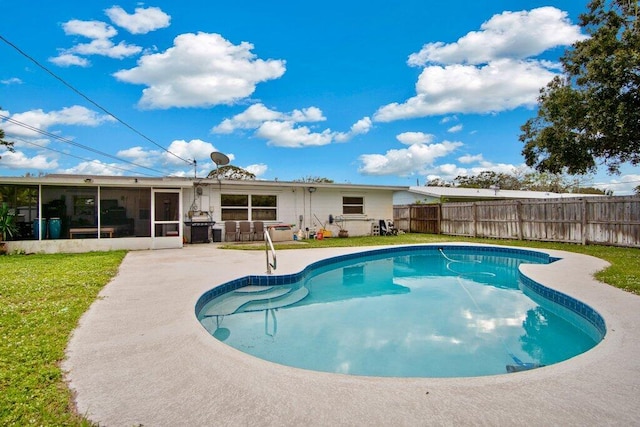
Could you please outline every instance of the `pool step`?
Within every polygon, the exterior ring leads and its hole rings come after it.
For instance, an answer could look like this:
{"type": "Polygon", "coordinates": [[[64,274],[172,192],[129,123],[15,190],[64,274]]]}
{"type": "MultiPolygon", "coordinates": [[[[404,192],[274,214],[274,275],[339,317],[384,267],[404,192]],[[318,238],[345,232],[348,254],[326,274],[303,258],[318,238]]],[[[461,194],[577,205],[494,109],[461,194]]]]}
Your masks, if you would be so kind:
{"type": "Polygon", "coordinates": [[[252,301],[239,309],[238,312],[246,312],[259,311],[279,308],[295,304],[305,298],[309,294],[309,290],[305,287],[301,287],[279,297],[270,300],[252,301]]]}
{"type": "Polygon", "coordinates": [[[236,290],[230,293],[225,295],[218,299],[213,301],[211,305],[205,311],[204,316],[216,316],[233,314],[242,306],[252,301],[262,300],[266,300],[284,295],[290,292],[292,288],[284,287],[269,287],[270,289],[258,292],[249,292],[236,290]]]}
{"type": "Polygon", "coordinates": [[[233,292],[235,293],[240,294],[263,294],[274,288],[274,286],[265,286],[249,285],[237,289],[233,292]]]}
{"type": "Polygon", "coordinates": [[[277,308],[293,304],[299,301],[308,295],[308,289],[304,287],[299,288],[295,288],[287,286],[247,286],[238,289],[215,300],[211,304],[203,313],[203,317],[214,316],[221,316],[233,314],[237,312],[254,311],[277,308]]]}

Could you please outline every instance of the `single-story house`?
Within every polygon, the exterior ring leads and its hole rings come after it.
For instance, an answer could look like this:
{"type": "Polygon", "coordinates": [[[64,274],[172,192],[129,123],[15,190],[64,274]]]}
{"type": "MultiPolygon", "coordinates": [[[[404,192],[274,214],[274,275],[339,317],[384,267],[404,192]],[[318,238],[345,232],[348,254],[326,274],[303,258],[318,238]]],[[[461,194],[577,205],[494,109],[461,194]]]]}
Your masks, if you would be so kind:
{"type": "Polygon", "coordinates": [[[559,193],[539,191],[504,190],[497,188],[484,189],[478,188],[445,187],[429,186],[412,186],[407,189],[401,190],[396,192],[393,197],[393,201],[394,205],[428,204],[433,203],[493,200],[524,199],[543,199],[566,198],[600,196],[592,194],[564,193],[559,193]]]}
{"type": "Polygon", "coordinates": [[[0,177],[0,203],[7,203],[17,216],[18,234],[6,244],[8,251],[43,252],[81,252],[95,250],[180,248],[186,243],[234,240],[244,237],[249,239],[262,237],[254,229],[258,223],[277,231],[278,239],[294,240],[300,230],[304,238],[326,229],[324,236],[336,236],[341,228],[351,236],[368,235],[379,220],[393,218],[393,194],[408,187],[248,180],[227,180],[175,177],[155,178],[112,176],[48,175],[40,177],[0,177]],[[251,228],[247,233],[239,234],[240,222],[251,228]]]}

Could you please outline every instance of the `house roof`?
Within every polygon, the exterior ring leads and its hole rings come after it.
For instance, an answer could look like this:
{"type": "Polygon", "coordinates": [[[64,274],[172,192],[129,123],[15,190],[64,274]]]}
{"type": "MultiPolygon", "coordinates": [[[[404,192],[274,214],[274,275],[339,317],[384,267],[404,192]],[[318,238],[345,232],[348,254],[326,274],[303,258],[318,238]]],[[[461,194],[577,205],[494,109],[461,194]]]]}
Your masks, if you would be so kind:
{"type": "Polygon", "coordinates": [[[272,187],[307,188],[314,187],[318,189],[326,188],[331,189],[354,190],[378,190],[395,191],[408,190],[407,186],[387,186],[341,183],[322,183],[290,181],[239,180],[218,180],[214,178],[170,177],[145,177],[123,176],[87,175],[59,174],[52,174],[38,177],[33,176],[27,177],[0,177],[0,183],[31,185],[45,184],[50,185],[87,185],[151,187],[176,187],[187,188],[197,185],[216,185],[239,187],[272,187]]]}
{"type": "Polygon", "coordinates": [[[567,193],[560,193],[536,191],[511,190],[491,189],[466,188],[454,187],[416,186],[410,186],[409,191],[413,193],[440,198],[444,197],[457,198],[482,199],[537,199],[560,198],[590,197],[600,195],[589,194],[567,193]]]}

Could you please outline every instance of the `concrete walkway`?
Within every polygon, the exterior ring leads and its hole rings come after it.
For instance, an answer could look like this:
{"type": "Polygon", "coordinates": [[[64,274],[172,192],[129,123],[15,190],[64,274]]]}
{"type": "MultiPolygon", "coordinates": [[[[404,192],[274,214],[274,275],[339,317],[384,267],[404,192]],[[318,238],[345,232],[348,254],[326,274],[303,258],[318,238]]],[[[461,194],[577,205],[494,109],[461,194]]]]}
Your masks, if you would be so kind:
{"type": "MultiPolygon", "coordinates": [[[[594,281],[591,274],[607,265],[604,261],[586,256],[556,251],[545,251],[563,260],[549,265],[525,265],[522,270],[536,281],[571,295],[594,307],[606,319],[608,330],[605,340],[593,349],[566,362],[526,372],[475,378],[405,379],[361,377],[306,371],[259,360],[229,347],[210,336],[194,317],[194,305],[201,294],[214,286],[247,274],[263,274],[266,268],[264,251],[221,250],[212,244],[188,246],[182,249],[132,252],[127,255],[117,275],[83,317],[70,342],[63,367],[76,398],[78,411],[102,426],[301,426],[330,426],[545,425],[579,426],[592,425],[640,425],[640,297],[594,281]]],[[[316,260],[365,248],[329,248],[325,249],[278,251],[278,274],[297,272],[316,260]]]]}

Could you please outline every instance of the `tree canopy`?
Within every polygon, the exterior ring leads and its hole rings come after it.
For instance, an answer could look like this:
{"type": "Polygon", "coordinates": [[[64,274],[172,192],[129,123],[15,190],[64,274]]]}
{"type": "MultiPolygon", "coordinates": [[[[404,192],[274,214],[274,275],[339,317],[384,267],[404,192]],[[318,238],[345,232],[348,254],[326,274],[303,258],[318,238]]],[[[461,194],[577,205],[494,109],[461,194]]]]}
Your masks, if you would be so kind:
{"type": "Polygon", "coordinates": [[[577,42],[560,58],[564,74],[555,78],[540,92],[537,117],[528,120],[521,128],[520,141],[524,143],[523,153],[527,165],[539,171],[558,173],[565,171],[572,175],[594,172],[599,164],[607,165],[609,173],[618,173],[621,163],[640,164],[640,32],[638,20],[639,0],[592,0],[588,5],[588,11],[580,16],[580,23],[590,38],[577,42]]]}
{"type": "Polygon", "coordinates": [[[299,179],[293,180],[293,182],[315,183],[332,183],[335,182],[331,179],[325,177],[311,176],[306,176],[299,179]]]}
{"type": "Polygon", "coordinates": [[[542,173],[538,172],[509,174],[500,172],[488,171],[483,171],[476,175],[470,176],[457,176],[451,183],[440,179],[431,180],[426,185],[431,186],[470,188],[498,188],[502,190],[517,190],[540,191],[562,193],[568,192],[586,194],[605,194],[603,190],[588,186],[584,186],[582,182],[577,178],[568,176],[561,174],[542,173]]]}
{"type": "MultiPolygon", "coordinates": [[[[4,130],[0,128],[0,146],[6,146],[8,151],[13,152],[15,151],[13,147],[14,143],[9,141],[4,140],[5,136],[4,130]]],[[[0,155],[0,159],[2,158],[0,155]]]]}
{"type": "Polygon", "coordinates": [[[209,172],[208,178],[216,178],[220,180],[255,180],[256,176],[252,173],[242,168],[236,166],[230,165],[225,165],[209,172]]]}

